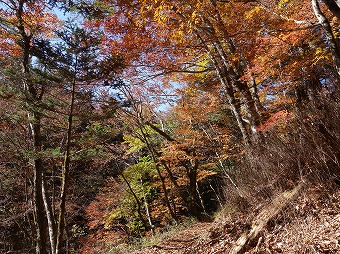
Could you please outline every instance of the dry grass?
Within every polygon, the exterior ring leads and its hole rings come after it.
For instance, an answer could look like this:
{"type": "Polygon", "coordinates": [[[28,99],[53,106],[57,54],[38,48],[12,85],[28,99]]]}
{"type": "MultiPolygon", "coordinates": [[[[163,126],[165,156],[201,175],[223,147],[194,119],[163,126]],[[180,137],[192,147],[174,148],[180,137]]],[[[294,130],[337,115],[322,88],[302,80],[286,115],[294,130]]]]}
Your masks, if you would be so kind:
{"type": "Polygon", "coordinates": [[[337,98],[324,96],[319,97],[317,102],[313,103],[309,103],[294,111],[296,112],[279,125],[274,127],[266,132],[261,143],[246,151],[243,161],[234,168],[227,172],[232,178],[237,185],[237,189],[226,179],[225,195],[227,200],[240,209],[246,211],[258,210],[260,205],[269,200],[278,193],[294,187],[300,182],[306,182],[313,185],[321,184],[328,187],[334,187],[336,182],[340,183],[340,119],[339,115],[340,109],[340,96],[336,97],[337,98]]]}
{"type": "Polygon", "coordinates": [[[282,214],[267,229],[264,233],[264,241],[261,247],[261,253],[330,253],[340,253],[340,190],[331,193],[331,190],[328,191],[326,197],[324,186],[317,188],[309,189],[293,204],[282,214]]]}

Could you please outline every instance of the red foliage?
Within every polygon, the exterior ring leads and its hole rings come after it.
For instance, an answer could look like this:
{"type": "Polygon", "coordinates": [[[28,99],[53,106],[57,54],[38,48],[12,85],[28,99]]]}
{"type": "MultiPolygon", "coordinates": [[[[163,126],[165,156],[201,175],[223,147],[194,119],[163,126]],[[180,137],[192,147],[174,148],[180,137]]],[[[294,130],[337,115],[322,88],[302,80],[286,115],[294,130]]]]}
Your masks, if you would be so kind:
{"type": "Polygon", "coordinates": [[[291,113],[286,110],[280,110],[268,118],[266,122],[259,126],[257,128],[258,131],[263,133],[274,129],[276,127],[285,125],[292,115],[292,113],[291,113]]]}

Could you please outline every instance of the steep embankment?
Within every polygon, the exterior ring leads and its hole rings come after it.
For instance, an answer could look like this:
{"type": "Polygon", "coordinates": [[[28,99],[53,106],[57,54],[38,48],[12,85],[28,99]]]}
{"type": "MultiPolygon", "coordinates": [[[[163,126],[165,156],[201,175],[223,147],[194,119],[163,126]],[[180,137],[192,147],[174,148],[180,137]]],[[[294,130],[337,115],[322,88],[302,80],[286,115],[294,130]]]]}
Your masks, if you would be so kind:
{"type": "Polygon", "coordinates": [[[232,220],[226,216],[224,217],[229,219],[221,219],[223,216],[210,223],[197,223],[169,238],[157,244],[141,250],[133,252],[136,254],[189,254],[198,253],[211,254],[234,253],[327,253],[340,253],[340,190],[331,192],[324,190],[321,188],[311,188],[303,190],[299,193],[292,191],[281,194],[267,204],[258,212],[248,216],[240,216],[236,219],[232,220]]]}

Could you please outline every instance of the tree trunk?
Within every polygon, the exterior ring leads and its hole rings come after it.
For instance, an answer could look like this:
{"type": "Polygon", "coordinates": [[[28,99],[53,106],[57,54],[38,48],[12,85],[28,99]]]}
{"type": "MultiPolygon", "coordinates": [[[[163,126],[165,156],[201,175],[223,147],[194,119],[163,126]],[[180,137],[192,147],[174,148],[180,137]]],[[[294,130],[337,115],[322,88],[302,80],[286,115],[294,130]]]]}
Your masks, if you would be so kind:
{"type": "Polygon", "coordinates": [[[200,201],[201,206],[203,210],[204,214],[208,214],[205,206],[204,201],[201,194],[198,183],[197,182],[196,180],[196,189],[198,197],[200,201]]]}
{"type": "Polygon", "coordinates": [[[63,250],[63,239],[65,227],[65,217],[67,189],[69,180],[70,162],[71,142],[72,134],[73,120],[73,116],[75,96],[76,78],[74,78],[72,85],[71,97],[70,104],[70,109],[68,119],[67,139],[66,150],[64,160],[62,176],[62,184],[60,202],[59,211],[59,215],[57,225],[57,233],[56,250],[55,254],[61,254],[63,250]]]}
{"type": "Polygon", "coordinates": [[[141,212],[142,207],[141,203],[139,199],[132,188],[130,184],[124,175],[123,172],[119,175],[121,175],[124,181],[127,185],[137,204],[137,212],[141,219],[144,221],[143,216],[141,212]]]}
{"type": "MultiPolygon", "coordinates": [[[[245,108],[248,119],[249,126],[252,134],[252,141],[256,142],[260,138],[256,127],[258,126],[260,117],[256,109],[255,102],[253,98],[249,88],[246,82],[238,80],[244,74],[242,69],[238,66],[234,66],[236,70],[230,65],[228,59],[227,61],[227,56],[218,38],[215,38],[216,42],[213,43],[215,50],[218,54],[218,56],[223,66],[222,69],[224,70],[222,73],[225,79],[227,79],[230,86],[232,86],[240,95],[244,103],[245,108]]],[[[236,65],[238,64],[233,64],[236,65]]]]}
{"type": "MultiPolygon", "coordinates": [[[[207,19],[203,19],[210,29],[209,30],[201,29],[201,31],[211,38],[211,44],[213,48],[214,54],[212,51],[211,54],[215,56],[215,62],[219,63],[220,68],[222,71],[220,74],[226,79],[229,86],[233,87],[233,90],[239,92],[240,95],[244,103],[249,125],[252,135],[252,141],[256,143],[259,139],[259,134],[257,131],[257,127],[259,123],[260,116],[256,110],[255,102],[253,98],[249,88],[246,82],[239,80],[244,74],[244,68],[241,67],[240,61],[231,61],[228,59],[228,55],[223,47],[223,43],[228,44],[229,54],[235,54],[235,48],[232,42],[228,37],[227,32],[222,29],[226,40],[226,42],[222,41],[217,35],[217,33],[212,23],[207,19]]],[[[215,4],[215,14],[217,18],[219,26],[222,21],[215,4]]]]}
{"type": "MultiPolygon", "coordinates": [[[[209,20],[203,18],[205,23],[209,26],[208,29],[201,27],[196,27],[196,30],[194,32],[196,36],[208,54],[213,63],[216,72],[220,80],[222,85],[226,88],[226,93],[229,104],[232,112],[236,119],[239,128],[242,134],[243,140],[246,146],[248,146],[252,143],[250,137],[242,120],[242,116],[240,110],[240,104],[236,105],[236,100],[234,94],[234,90],[229,81],[227,76],[225,75],[230,67],[224,53],[222,53],[223,49],[222,47],[217,47],[216,45],[221,43],[216,35],[215,30],[209,20]],[[213,38],[209,40],[215,49],[213,50],[211,50],[200,34],[199,31],[200,31],[209,36],[213,35],[213,38]],[[219,60],[216,56],[217,52],[219,55],[219,60]],[[216,51],[214,55],[214,50],[216,51]]],[[[222,29],[223,33],[227,40],[226,44],[227,44],[231,53],[235,52],[235,48],[229,37],[224,29],[222,29]]],[[[222,20],[216,8],[216,1],[211,1],[215,8],[216,19],[219,23],[220,24],[222,20]]],[[[180,17],[185,18],[180,12],[176,12],[180,17]]]]}
{"type": "Polygon", "coordinates": [[[42,160],[43,159],[39,158],[42,147],[40,127],[40,117],[34,119],[35,123],[31,125],[32,127],[32,134],[34,141],[34,146],[36,155],[38,158],[34,160],[34,169],[33,183],[34,187],[33,194],[33,199],[35,214],[36,239],[36,254],[46,254],[46,247],[47,237],[45,227],[45,215],[43,197],[42,193],[43,171],[44,171],[43,166],[42,160]]]}
{"type": "MultiPolygon", "coordinates": [[[[227,88],[226,90],[226,94],[229,104],[229,106],[237,122],[238,126],[243,138],[244,143],[246,146],[250,146],[251,142],[251,140],[248,132],[247,131],[246,127],[241,114],[240,104],[236,99],[234,96],[234,93],[232,92],[232,88],[227,88]]],[[[224,83],[223,77],[220,77],[221,82],[224,83]]]]}
{"type": "Polygon", "coordinates": [[[147,216],[148,222],[153,236],[154,234],[154,224],[153,226],[151,215],[149,210],[149,206],[146,195],[145,194],[144,186],[143,185],[143,181],[141,177],[140,181],[142,186],[143,195],[145,210],[147,216]]]}
{"type": "Polygon", "coordinates": [[[215,189],[210,182],[209,185],[211,189],[214,193],[216,197],[219,204],[220,208],[223,208],[223,205],[221,199],[219,195],[215,189]]]}
{"type": "Polygon", "coordinates": [[[177,223],[178,221],[178,219],[175,212],[173,210],[169,199],[168,192],[166,188],[165,181],[161,173],[160,167],[159,166],[157,157],[153,148],[149,142],[146,134],[143,129],[143,128],[139,123],[139,128],[142,134],[143,138],[143,140],[141,141],[145,142],[146,145],[151,155],[153,161],[154,161],[157,173],[160,179],[162,187],[164,194],[165,202],[171,216],[177,223]]]}
{"type": "Polygon", "coordinates": [[[30,55],[32,35],[27,35],[25,28],[25,23],[23,19],[24,7],[25,1],[21,0],[17,3],[16,15],[18,22],[17,28],[21,37],[22,43],[19,45],[23,51],[22,65],[24,77],[24,89],[26,96],[26,103],[29,108],[33,107],[33,110],[29,109],[27,113],[29,124],[29,128],[32,136],[35,155],[34,164],[33,189],[33,200],[35,216],[36,240],[36,254],[46,254],[46,244],[47,237],[45,229],[45,217],[43,199],[42,191],[43,173],[44,169],[41,157],[42,146],[41,127],[41,117],[34,107],[36,107],[39,101],[35,87],[31,83],[31,75],[29,66],[30,62],[30,55]]]}
{"type": "Polygon", "coordinates": [[[189,193],[188,204],[189,214],[194,217],[198,217],[197,200],[197,192],[196,188],[197,178],[198,160],[196,159],[195,158],[193,165],[189,166],[186,166],[188,172],[189,184],[189,193]]]}
{"type": "Polygon", "coordinates": [[[264,111],[264,108],[259,98],[258,93],[257,85],[255,80],[256,79],[252,77],[250,81],[251,87],[251,93],[254,103],[257,113],[260,118],[260,122],[262,119],[262,115],[264,111]]]}
{"type": "Polygon", "coordinates": [[[322,12],[320,8],[319,4],[317,0],[311,0],[313,9],[316,16],[320,24],[323,28],[326,37],[328,41],[329,51],[330,49],[335,66],[335,68],[337,72],[338,78],[340,78],[340,50],[332,30],[330,23],[322,12]]]}
{"type": "Polygon", "coordinates": [[[219,79],[221,83],[225,89],[225,93],[229,104],[229,106],[236,120],[244,141],[245,145],[248,146],[250,145],[250,138],[243,121],[240,109],[240,104],[235,98],[233,89],[230,85],[226,77],[225,73],[224,68],[220,67],[220,65],[217,59],[215,58],[213,53],[205,43],[203,39],[201,37],[197,31],[196,35],[204,46],[209,56],[213,63],[216,72],[219,79]]]}
{"type": "Polygon", "coordinates": [[[259,139],[259,134],[257,130],[257,126],[259,125],[259,120],[260,118],[258,113],[256,109],[254,101],[249,89],[247,83],[236,80],[235,85],[237,89],[241,95],[243,99],[248,118],[249,124],[250,129],[252,134],[252,140],[255,144],[259,139]]]}
{"type": "Polygon", "coordinates": [[[176,214],[173,210],[171,206],[170,199],[169,201],[168,191],[167,191],[164,179],[159,168],[159,166],[155,161],[156,165],[156,170],[159,177],[161,181],[162,187],[164,193],[164,197],[165,199],[166,205],[172,218],[177,222],[178,222],[178,219],[176,214]]]}
{"type": "Polygon", "coordinates": [[[50,241],[51,249],[51,254],[55,254],[56,241],[55,226],[54,214],[52,209],[51,204],[49,200],[46,183],[46,178],[44,173],[43,172],[42,183],[42,192],[44,204],[47,220],[49,237],[50,241]]]}
{"type": "Polygon", "coordinates": [[[333,13],[333,15],[337,17],[338,20],[340,20],[340,0],[324,0],[324,2],[327,6],[329,10],[333,13]]]}
{"type": "Polygon", "coordinates": [[[176,191],[178,192],[178,194],[184,203],[187,203],[187,196],[185,191],[181,189],[177,182],[168,165],[163,161],[161,161],[161,162],[163,166],[166,170],[168,174],[169,178],[175,187],[176,191]]]}
{"type": "Polygon", "coordinates": [[[303,81],[305,91],[307,99],[306,97],[306,99],[312,102],[316,103],[318,102],[317,99],[318,95],[321,91],[322,89],[322,85],[316,73],[314,72],[310,75],[304,75],[306,76],[303,81]]]}

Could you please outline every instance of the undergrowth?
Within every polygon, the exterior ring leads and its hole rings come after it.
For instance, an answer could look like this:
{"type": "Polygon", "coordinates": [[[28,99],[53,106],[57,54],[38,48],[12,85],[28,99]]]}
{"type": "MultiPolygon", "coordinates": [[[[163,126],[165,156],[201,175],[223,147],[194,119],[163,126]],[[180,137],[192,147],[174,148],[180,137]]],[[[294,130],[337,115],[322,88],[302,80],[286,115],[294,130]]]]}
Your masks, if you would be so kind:
{"type": "Polygon", "coordinates": [[[147,247],[156,245],[165,240],[177,234],[184,229],[189,227],[198,221],[195,218],[191,217],[189,218],[183,220],[183,221],[176,225],[169,225],[166,227],[159,230],[153,235],[147,237],[135,238],[133,239],[128,243],[121,244],[117,246],[113,246],[106,254],[124,254],[133,252],[135,250],[141,249],[147,247]]]}
{"type": "Polygon", "coordinates": [[[259,205],[269,200],[278,193],[292,188],[300,182],[304,182],[311,186],[320,185],[331,188],[340,183],[340,126],[339,122],[340,102],[340,96],[326,94],[322,94],[313,102],[310,101],[300,105],[293,110],[286,119],[281,119],[277,125],[263,133],[263,137],[261,142],[246,150],[245,155],[240,163],[228,171],[224,191],[228,204],[246,212],[253,211],[257,209],[259,205]],[[231,184],[230,178],[232,178],[234,184],[231,184]]]}

